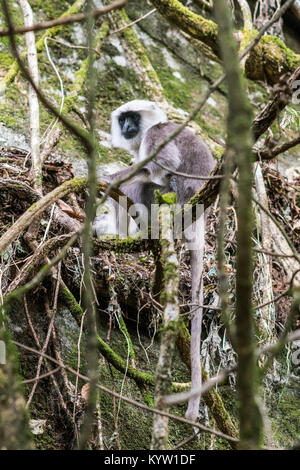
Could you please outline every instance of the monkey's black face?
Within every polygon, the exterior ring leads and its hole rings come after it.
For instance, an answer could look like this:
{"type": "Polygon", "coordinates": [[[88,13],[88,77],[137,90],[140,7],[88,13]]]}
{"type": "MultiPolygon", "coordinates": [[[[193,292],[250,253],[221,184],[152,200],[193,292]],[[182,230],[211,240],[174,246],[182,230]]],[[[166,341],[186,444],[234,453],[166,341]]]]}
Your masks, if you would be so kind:
{"type": "Polygon", "coordinates": [[[128,140],[133,138],[137,136],[137,135],[140,131],[140,125],[141,117],[139,113],[137,112],[130,111],[128,112],[122,113],[119,117],[119,124],[121,129],[121,133],[123,137],[128,140]]]}

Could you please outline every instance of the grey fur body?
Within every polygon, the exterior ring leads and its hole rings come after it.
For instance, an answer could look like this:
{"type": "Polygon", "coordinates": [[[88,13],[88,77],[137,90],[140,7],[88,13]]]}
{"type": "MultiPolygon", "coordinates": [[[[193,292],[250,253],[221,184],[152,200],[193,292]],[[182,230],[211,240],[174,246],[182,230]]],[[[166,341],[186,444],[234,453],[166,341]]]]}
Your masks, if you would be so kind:
{"type": "MultiPolygon", "coordinates": [[[[120,107],[112,113],[112,140],[114,146],[129,150],[135,156],[135,164],[128,168],[109,176],[109,181],[115,181],[131,172],[135,165],[150,155],[157,147],[163,141],[179,126],[175,123],[168,122],[164,114],[155,103],[136,100],[120,107]],[[119,116],[131,112],[140,113],[141,121],[140,132],[135,134],[130,146],[131,139],[122,132],[122,123],[118,123],[119,116]],[[143,126],[143,105],[145,109],[145,122],[143,126]],[[151,127],[151,112],[153,112],[153,118],[151,127]]],[[[121,190],[131,198],[134,203],[143,203],[148,209],[154,201],[153,190],[158,188],[162,192],[175,192],[177,196],[177,202],[181,205],[186,204],[189,200],[202,185],[204,180],[192,179],[177,175],[163,169],[157,165],[155,161],[151,161],[140,171],[133,178],[134,183],[121,186],[121,190]]],[[[181,133],[161,150],[156,158],[158,162],[172,170],[183,173],[202,176],[208,176],[213,168],[215,163],[211,153],[206,144],[189,129],[185,128],[181,133]]],[[[203,281],[202,277],[204,249],[205,217],[204,212],[199,218],[185,233],[185,238],[189,238],[191,230],[197,233],[197,249],[191,249],[192,303],[203,305],[203,281]]],[[[201,372],[200,350],[202,315],[202,307],[195,311],[193,306],[193,311],[191,323],[191,369],[192,389],[201,386],[202,370],[201,372]]],[[[186,417],[192,420],[196,420],[199,412],[200,396],[189,401],[186,417]]]]}
{"type": "MultiPolygon", "coordinates": [[[[182,173],[197,175],[208,176],[214,166],[214,160],[210,151],[206,144],[190,130],[185,128],[180,134],[161,150],[157,157],[157,161],[165,166],[182,173]]],[[[150,154],[155,148],[179,127],[177,123],[168,122],[155,125],[148,130],[141,145],[141,151],[139,155],[139,161],[150,154]]],[[[203,184],[204,180],[191,179],[176,175],[172,175],[169,182],[170,189],[176,193],[178,202],[182,205],[188,202],[195,193],[203,184]]],[[[145,165],[151,175],[151,180],[161,184],[165,172],[157,165],[153,161],[145,165]]]]}

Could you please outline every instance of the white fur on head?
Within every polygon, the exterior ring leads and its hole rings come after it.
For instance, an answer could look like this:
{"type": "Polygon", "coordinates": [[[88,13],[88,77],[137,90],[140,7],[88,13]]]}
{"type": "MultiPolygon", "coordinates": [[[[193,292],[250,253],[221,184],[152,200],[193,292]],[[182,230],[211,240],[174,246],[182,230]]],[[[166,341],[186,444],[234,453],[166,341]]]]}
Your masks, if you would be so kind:
{"type": "Polygon", "coordinates": [[[144,100],[133,100],[119,107],[111,113],[111,130],[112,146],[125,149],[132,153],[135,157],[137,155],[141,141],[148,129],[154,125],[159,123],[169,121],[166,115],[155,102],[144,100]],[[121,114],[128,111],[139,112],[141,116],[140,127],[141,132],[134,138],[127,140],[122,136],[118,119],[121,114]]]}

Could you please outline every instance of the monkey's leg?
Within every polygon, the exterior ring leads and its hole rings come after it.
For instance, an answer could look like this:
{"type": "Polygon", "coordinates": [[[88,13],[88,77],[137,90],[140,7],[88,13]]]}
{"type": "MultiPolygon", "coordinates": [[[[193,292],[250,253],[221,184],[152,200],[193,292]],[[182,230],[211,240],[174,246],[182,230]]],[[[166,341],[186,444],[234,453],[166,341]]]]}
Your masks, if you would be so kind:
{"type": "MultiPolygon", "coordinates": [[[[203,269],[204,243],[204,230],[205,218],[203,213],[200,218],[192,225],[196,239],[193,243],[190,250],[191,262],[192,292],[192,304],[200,305],[203,305],[203,269]]],[[[193,305],[192,308],[191,333],[191,344],[190,348],[191,366],[191,390],[201,387],[202,377],[200,351],[202,323],[202,307],[197,308],[193,305]]],[[[200,395],[190,399],[186,413],[186,418],[194,421],[198,418],[200,401],[200,395]]]]}
{"type": "Polygon", "coordinates": [[[118,209],[117,204],[112,198],[108,198],[106,202],[102,205],[97,208],[97,212],[96,217],[93,222],[92,230],[94,235],[100,238],[106,235],[110,235],[114,236],[118,234],[117,219],[117,211],[118,209]]]}
{"type": "MultiPolygon", "coordinates": [[[[93,225],[93,234],[100,238],[106,235],[111,235],[118,236],[126,238],[128,235],[132,235],[138,232],[138,228],[133,218],[128,215],[127,205],[127,200],[126,196],[120,196],[118,202],[109,197],[104,204],[99,206],[97,209],[97,216],[94,220],[93,225]]],[[[139,202],[139,192],[133,188],[138,187],[138,184],[133,184],[131,185],[122,185],[120,189],[126,195],[135,203],[139,202]]],[[[103,178],[109,181],[113,179],[114,175],[110,175],[103,178]]]]}

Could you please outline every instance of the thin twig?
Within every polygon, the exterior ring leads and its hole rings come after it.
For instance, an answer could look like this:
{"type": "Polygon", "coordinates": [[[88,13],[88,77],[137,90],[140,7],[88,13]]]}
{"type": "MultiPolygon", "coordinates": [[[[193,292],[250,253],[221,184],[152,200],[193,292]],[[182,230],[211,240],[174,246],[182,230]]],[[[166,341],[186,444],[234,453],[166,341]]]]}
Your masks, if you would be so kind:
{"type": "MultiPolygon", "coordinates": [[[[237,364],[232,367],[222,371],[216,376],[205,382],[201,388],[190,391],[175,394],[164,398],[165,402],[170,406],[174,405],[179,403],[188,401],[192,396],[203,395],[216,386],[222,383],[226,378],[230,374],[236,371],[237,364]]],[[[278,342],[274,344],[270,344],[265,346],[258,350],[256,356],[259,357],[268,353],[277,352],[278,342]]],[[[300,338],[300,329],[293,332],[285,337],[283,344],[294,342],[300,338]]]]}
{"type": "Polygon", "coordinates": [[[47,372],[38,376],[38,380],[37,377],[36,377],[32,379],[27,379],[22,381],[21,383],[24,384],[28,384],[34,382],[39,381],[50,376],[51,376],[60,370],[62,368],[59,366],[54,369],[47,372]]]}
{"type": "MultiPolygon", "coordinates": [[[[75,45],[65,42],[67,41],[59,40],[49,37],[48,37],[44,39],[46,39],[61,45],[69,48],[78,49],[88,50],[90,49],[86,46],[83,46],[75,45]]],[[[99,51],[95,48],[91,48],[90,50],[94,51],[101,59],[101,55],[99,51]]]]}
{"type": "MultiPolygon", "coordinates": [[[[229,441],[235,442],[239,442],[238,439],[232,437],[215,430],[213,430],[197,422],[194,422],[179,416],[149,407],[137,401],[113,391],[102,385],[98,384],[97,383],[96,387],[101,390],[117,398],[121,398],[125,402],[149,412],[162,415],[175,420],[192,426],[197,428],[206,433],[210,433],[225,439],[229,441]]],[[[59,365],[58,361],[52,357],[45,353],[43,353],[16,341],[13,341],[15,345],[34,354],[41,355],[50,361],[54,363],[59,365]]],[[[81,373],[77,373],[74,369],[64,364],[62,365],[67,371],[85,381],[89,383],[89,378],[81,373]]],[[[299,331],[299,338],[300,336],[300,329],[299,331]]]]}
{"type": "MultiPolygon", "coordinates": [[[[0,37],[8,36],[12,33],[14,35],[19,34],[23,34],[30,31],[39,31],[52,28],[55,26],[59,26],[81,22],[85,21],[89,15],[88,13],[79,13],[77,14],[64,16],[53,20],[47,21],[40,23],[36,23],[30,26],[24,26],[11,29],[9,28],[0,30],[0,37]]],[[[127,0],[119,0],[115,2],[102,8],[94,9],[91,14],[95,20],[98,16],[102,16],[114,10],[122,8],[127,4],[127,0]]]]}
{"type": "Polygon", "coordinates": [[[123,27],[113,31],[108,35],[110,36],[114,34],[116,34],[123,31],[124,30],[138,23],[146,18],[152,14],[156,11],[156,8],[153,9],[139,18],[135,20],[123,27]]]}

